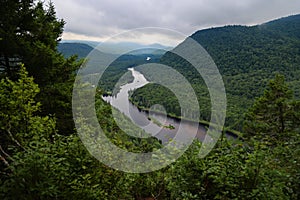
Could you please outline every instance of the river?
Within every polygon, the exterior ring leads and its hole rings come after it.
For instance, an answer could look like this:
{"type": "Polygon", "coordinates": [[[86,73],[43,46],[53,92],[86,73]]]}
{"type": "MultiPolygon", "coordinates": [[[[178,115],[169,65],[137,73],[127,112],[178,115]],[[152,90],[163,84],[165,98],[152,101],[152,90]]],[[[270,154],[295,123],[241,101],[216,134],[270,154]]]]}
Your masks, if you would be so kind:
{"type": "Polygon", "coordinates": [[[181,142],[187,141],[196,134],[196,138],[202,141],[204,140],[206,133],[206,128],[202,125],[196,123],[169,117],[163,114],[158,114],[158,113],[142,111],[135,106],[128,100],[129,96],[128,92],[135,89],[142,87],[148,83],[149,83],[141,73],[137,71],[133,68],[129,68],[134,78],[133,82],[121,86],[119,93],[115,96],[109,96],[103,97],[104,100],[110,103],[110,104],[128,117],[137,125],[148,133],[162,141],[163,144],[167,143],[171,140],[176,136],[181,142]],[[176,135],[180,126],[181,126],[181,130],[184,130],[184,134],[176,135]],[[172,128],[163,127],[171,125],[172,128]]]}

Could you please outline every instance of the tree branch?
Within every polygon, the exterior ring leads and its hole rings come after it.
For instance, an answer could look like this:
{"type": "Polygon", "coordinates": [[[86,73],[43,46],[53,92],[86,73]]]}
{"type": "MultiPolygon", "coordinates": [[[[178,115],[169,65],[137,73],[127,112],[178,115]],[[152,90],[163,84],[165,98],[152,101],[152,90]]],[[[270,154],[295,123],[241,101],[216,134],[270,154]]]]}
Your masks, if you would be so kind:
{"type": "Polygon", "coordinates": [[[0,146],[0,150],[4,156],[8,157],[10,160],[14,161],[14,159],[8,154],[4,151],[1,145],[0,146]]]}
{"type": "Polygon", "coordinates": [[[10,166],[7,160],[0,154],[0,158],[4,163],[6,166],[10,167],[10,166]]]}
{"type": "Polygon", "coordinates": [[[9,122],[9,128],[7,130],[8,133],[13,142],[15,142],[19,147],[25,151],[28,151],[15,139],[10,130],[11,130],[11,126],[9,122]]]}

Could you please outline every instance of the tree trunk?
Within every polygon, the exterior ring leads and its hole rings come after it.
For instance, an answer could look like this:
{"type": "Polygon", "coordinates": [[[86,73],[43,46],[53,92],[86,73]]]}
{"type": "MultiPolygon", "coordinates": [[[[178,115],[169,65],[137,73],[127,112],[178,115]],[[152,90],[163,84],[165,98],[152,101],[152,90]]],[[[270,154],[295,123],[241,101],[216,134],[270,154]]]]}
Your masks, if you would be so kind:
{"type": "Polygon", "coordinates": [[[8,77],[11,77],[12,73],[11,75],[11,70],[9,61],[9,57],[6,55],[4,55],[5,66],[5,70],[7,74],[8,77]]]}

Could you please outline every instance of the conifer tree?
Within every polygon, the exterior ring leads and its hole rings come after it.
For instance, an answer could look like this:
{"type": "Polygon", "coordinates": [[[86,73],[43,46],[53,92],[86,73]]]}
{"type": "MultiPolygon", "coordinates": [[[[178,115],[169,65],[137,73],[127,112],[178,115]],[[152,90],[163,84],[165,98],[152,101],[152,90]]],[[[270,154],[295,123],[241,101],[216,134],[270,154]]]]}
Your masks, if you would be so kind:
{"type": "Polygon", "coordinates": [[[71,111],[71,99],[72,87],[75,75],[74,71],[79,67],[80,63],[76,61],[76,57],[72,57],[65,59],[62,54],[58,53],[57,46],[61,36],[65,22],[62,20],[57,19],[53,3],[51,2],[47,5],[41,2],[37,2],[33,0],[1,0],[0,7],[1,16],[0,21],[0,76],[6,76],[13,80],[16,79],[20,65],[20,63],[24,63],[30,75],[41,88],[41,93],[37,96],[42,105],[42,115],[53,114],[57,119],[57,125],[60,132],[64,134],[73,132],[73,123],[71,111]]]}
{"type": "Polygon", "coordinates": [[[265,91],[263,96],[257,99],[253,106],[246,115],[246,121],[245,119],[244,129],[247,137],[254,137],[261,140],[265,140],[269,142],[276,143],[280,142],[282,140],[288,139],[288,133],[294,132],[296,127],[299,127],[299,117],[297,120],[297,116],[299,112],[298,107],[299,109],[298,103],[294,99],[292,91],[290,90],[285,82],[283,75],[277,74],[274,79],[269,82],[268,87],[265,91]]]}

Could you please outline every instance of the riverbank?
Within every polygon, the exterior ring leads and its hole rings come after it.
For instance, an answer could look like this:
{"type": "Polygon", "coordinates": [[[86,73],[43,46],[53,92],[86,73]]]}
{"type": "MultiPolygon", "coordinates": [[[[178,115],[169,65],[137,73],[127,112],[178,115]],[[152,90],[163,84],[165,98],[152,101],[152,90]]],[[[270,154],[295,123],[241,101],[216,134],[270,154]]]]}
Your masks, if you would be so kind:
{"type": "Polygon", "coordinates": [[[159,120],[158,120],[153,117],[148,117],[148,120],[152,121],[153,123],[160,127],[172,130],[176,128],[171,124],[167,125],[162,124],[159,120]]]}
{"type": "MultiPolygon", "coordinates": [[[[241,132],[224,127],[223,130],[226,134],[236,138],[239,138],[243,140],[243,135],[241,132]]],[[[180,120],[184,120],[189,122],[197,122],[192,120],[182,117],[183,116],[178,116],[173,114],[167,113],[167,116],[170,118],[180,121],[180,120]]],[[[143,106],[139,106],[137,103],[133,102],[131,98],[129,98],[130,103],[132,104],[140,110],[149,113],[150,111],[150,109],[143,106]]],[[[209,126],[215,127],[218,125],[214,124],[211,124],[210,122],[202,120],[197,121],[198,124],[199,122],[199,125],[204,126],[207,130],[209,126]]],[[[158,111],[155,111],[151,110],[151,112],[158,114],[166,114],[158,111]]],[[[153,122],[155,123],[154,120],[153,122]]]]}

